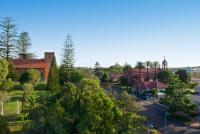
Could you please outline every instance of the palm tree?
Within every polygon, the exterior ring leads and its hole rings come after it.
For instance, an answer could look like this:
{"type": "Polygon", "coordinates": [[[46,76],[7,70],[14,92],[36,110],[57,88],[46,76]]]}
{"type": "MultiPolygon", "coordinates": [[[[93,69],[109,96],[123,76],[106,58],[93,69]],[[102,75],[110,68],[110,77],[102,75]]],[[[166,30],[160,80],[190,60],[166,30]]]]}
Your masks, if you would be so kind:
{"type": "Polygon", "coordinates": [[[147,70],[147,80],[149,80],[149,68],[151,65],[152,64],[151,61],[146,61],[145,63],[147,70]]]}
{"type": "Polygon", "coordinates": [[[139,69],[140,77],[141,80],[141,71],[144,67],[145,69],[145,64],[143,62],[139,61],[138,61],[135,67],[135,68],[139,69]]]}
{"type": "Polygon", "coordinates": [[[157,68],[160,68],[160,63],[158,61],[154,61],[153,64],[153,65],[155,69],[156,78],[157,80],[157,68]]]}

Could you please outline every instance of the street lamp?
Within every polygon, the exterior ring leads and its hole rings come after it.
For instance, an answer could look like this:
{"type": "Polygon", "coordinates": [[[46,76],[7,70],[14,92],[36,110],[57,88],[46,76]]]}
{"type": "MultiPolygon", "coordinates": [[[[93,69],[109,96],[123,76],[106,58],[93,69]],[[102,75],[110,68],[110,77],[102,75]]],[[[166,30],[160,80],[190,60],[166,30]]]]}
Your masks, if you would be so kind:
{"type": "Polygon", "coordinates": [[[167,112],[165,112],[165,118],[164,116],[165,120],[165,127],[164,134],[166,134],[167,126],[167,116],[169,116],[169,113],[167,112]]]}

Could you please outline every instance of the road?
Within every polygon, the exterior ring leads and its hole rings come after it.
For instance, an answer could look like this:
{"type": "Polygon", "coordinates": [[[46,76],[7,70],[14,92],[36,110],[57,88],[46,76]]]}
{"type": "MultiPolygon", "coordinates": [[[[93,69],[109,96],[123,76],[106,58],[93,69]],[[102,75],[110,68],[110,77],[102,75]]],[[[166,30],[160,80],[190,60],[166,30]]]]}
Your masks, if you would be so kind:
{"type": "MultiPolygon", "coordinates": [[[[147,120],[146,124],[148,124],[147,122],[151,122],[155,125],[155,129],[156,129],[162,133],[164,133],[165,127],[164,114],[168,110],[162,107],[157,104],[154,103],[154,101],[146,101],[140,100],[139,103],[141,104],[141,108],[139,112],[140,115],[143,115],[147,117],[147,120]]],[[[200,134],[200,129],[195,129],[190,127],[176,122],[172,120],[167,120],[167,126],[166,133],[164,134],[200,134]]],[[[103,87],[105,89],[105,93],[106,92],[112,91],[114,95],[115,93],[116,95],[122,92],[123,90],[119,88],[117,88],[112,85],[103,87]]]]}
{"type": "MultiPolygon", "coordinates": [[[[141,111],[140,109],[139,114],[144,115],[147,117],[147,122],[151,122],[155,125],[156,129],[160,131],[162,133],[164,133],[165,127],[164,118],[164,114],[166,111],[165,109],[157,104],[154,103],[150,101],[140,101],[140,103],[142,106],[141,111]]],[[[167,125],[166,134],[200,134],[200,130],[199,129],[195,129],[188,126],[183,125],[172,120],[167,120],[167,125]]]]}

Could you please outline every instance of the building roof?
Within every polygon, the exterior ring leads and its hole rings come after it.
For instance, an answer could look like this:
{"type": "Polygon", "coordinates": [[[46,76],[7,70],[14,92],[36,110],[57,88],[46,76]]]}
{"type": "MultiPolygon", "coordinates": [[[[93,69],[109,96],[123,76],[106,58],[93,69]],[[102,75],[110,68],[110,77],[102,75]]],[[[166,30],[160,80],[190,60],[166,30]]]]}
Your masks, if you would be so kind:
{"type": "MultiPolygon", "coordinates": [[[[150,73],[157,72],[161,70],[162,69],[158,68],[155,70],[155,68],[149,68],[148,71],[150,73]]],[[[140,70],[136,68],[132,68],[134,69],[130,69],[129,72],[134,73],[140,73],[140,70]]],[[[143,68],[142,70],[141,68],[141,73],[147,73],[147,68],[143,68]]]]}
{"type": "Polygon", "coordinates": [[[163,89],[167,88],[167,85],[163,83],[156,81],[144,81],[143,83],[145,87],[142,88],[145,89],[151,89],[155,88],[159,89],[163,89]]]}
{"type": "Polygon", "coordinates": [[[37,69],[41,69],[46,67],[46,63],[45,59],[13,59],[12,61],[16,68],[25,69],[30,68],[30,69],[34,68],[37,69]]]}

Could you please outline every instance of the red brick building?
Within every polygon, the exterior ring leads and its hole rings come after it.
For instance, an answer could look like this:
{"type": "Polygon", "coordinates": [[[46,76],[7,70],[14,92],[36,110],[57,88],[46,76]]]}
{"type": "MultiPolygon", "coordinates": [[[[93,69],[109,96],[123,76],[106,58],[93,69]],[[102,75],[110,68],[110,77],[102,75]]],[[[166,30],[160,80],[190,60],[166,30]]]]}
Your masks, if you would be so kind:
{"type": "Polygon", "coordinates": [[[158,81],[156,77],[159,72],[167,70],[168,66],[166,59],[164,59],[162,63],[162,68],[145,68],[140,70],[136,68],[133,68],[128,71],[125,73],[112,74],[111,73],[110,78],[112,81],[117,79],[119,81],[121,77],[126,77],[128,79],[128,83],[134,87],[134,88],[139,90],[142,91],[149,90],[154,88],[159,89],[163,89],[167,87],[167,85],[158,81]]]}
{"type": "Polygon", "coordinates": [[[45,81],[49,80],[48,79],[48,75],[51,64],[52,59],[54,56],[54,52],[45,52],[44,54],[44,58],[40,59],[13,59],[12,61],[15,66],[16,70],[19,74],[22,74],[23,73],[29,69],[35,69],[39,71],[41,75],[41,79],[45,81]]]}

